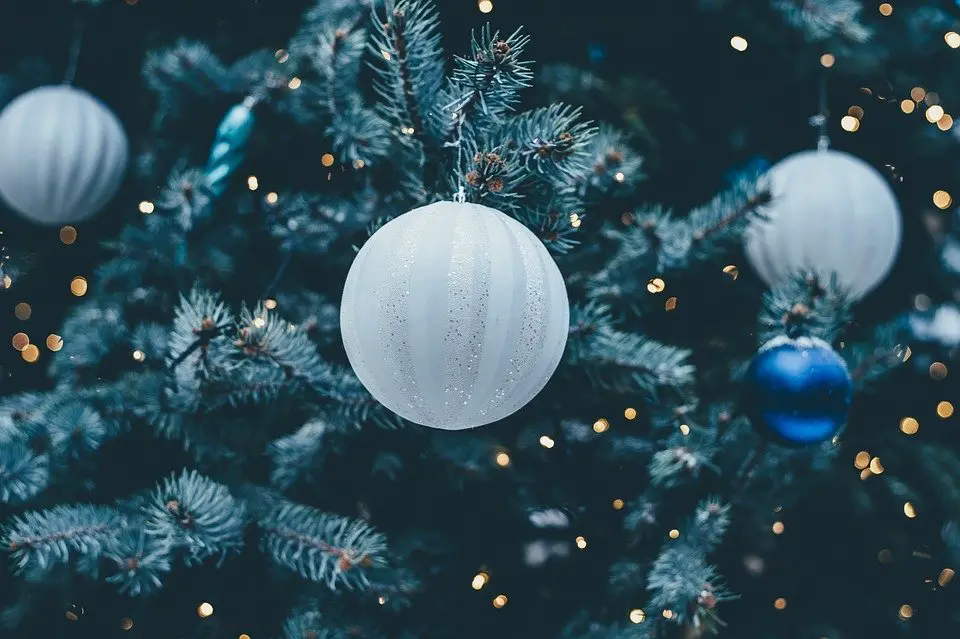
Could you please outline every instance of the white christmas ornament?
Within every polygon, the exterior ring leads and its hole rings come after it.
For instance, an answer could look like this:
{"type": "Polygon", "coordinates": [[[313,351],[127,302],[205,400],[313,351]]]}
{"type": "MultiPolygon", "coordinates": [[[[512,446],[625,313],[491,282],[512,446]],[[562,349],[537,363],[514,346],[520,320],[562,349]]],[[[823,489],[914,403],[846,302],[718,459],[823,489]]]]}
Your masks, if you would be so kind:
{"type": "Polygon", "coordinates": [[[45,225],[57,225],[85,220],[102,208],[116,193],[123,179],[128,159],[128,141],[120,122],[104,104],[83,90],[65,84],[37,88],[16,98],[0,112],[0,197],[12,208],[30,220],[45,225]]]}
{"type": "Polygon", "coordinates": [[[854,299],[858,299],[876,287],[887,275],[894,263],[901,243],[902,227],[901,215],[894,193],[882,175],[865,162],[847,153],[824,149],[802,152],[789,156],[771,168],[767,175],[773,200],[765,212],[766,220],[756,219],[746,231],[746,253],[749,261],[763,280],[771,287],[797,271],[813,272],[825,278],[835,275],[838,282],[854,299]]]}
{"type": "Polygon", "coordinates": [[[562,275],[543,244],[524,225],[494,209],[471,203],[438,202],[409,212],[385,224],[366,242],[354,260],[346,280],[340,312],[342,338],[351,366],[364,386],[380,403],[407,420],[426,426],[447,430],[460,430],[491,423],[511,415],[538,394],[554,372],[563,354],[569,327],[569,304],[562,275]]]}

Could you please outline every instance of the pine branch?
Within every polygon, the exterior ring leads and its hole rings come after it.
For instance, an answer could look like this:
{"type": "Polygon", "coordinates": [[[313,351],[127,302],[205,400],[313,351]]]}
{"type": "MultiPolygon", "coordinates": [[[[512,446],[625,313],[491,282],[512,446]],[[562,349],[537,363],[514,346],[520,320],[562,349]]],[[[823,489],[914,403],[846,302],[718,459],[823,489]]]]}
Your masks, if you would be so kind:
{"type": "Polygon", "coordinates": [[[162,587],[162,579],[172,568],[171,548],[159,542],[157,538],[146,535],[142,530],[129,528],[116,537],[110,544],[105,554],[105,558],[112,563],[115,569],[114,573],[106,578],[108,582],[116,584],[120,593],[136,597],[153,594],[162,587]]]}
{"type": "Polygon", "coordinates": [[[109,544],[111,539],[123,529],[125,522],[119,512],[112,508],[88,505],[77,505],[71,506],[59,505],[44,511],[30,511],[13,518],[11,525],[6,528],[2,538],[3,546],[11,553],[18,572],[33,571],[41,572],[56,564],[64,564],[77,555],[84,555],[94,560],[102,554],[109,544]]]}
{"type": "Polygon", "coordinates": [[[0,504],[6,504],[27,501],[45,488],[50,480],[49,458],[45,455],[34,453],[24,442],[18,441],[0,443],[0,504]]]}
{"type": "Polygon", "coordinates": [[[873,36],[873,30],[859,22],[862,5],[858,0],[774,0],[773,5],[791,25],[802,30],[807,39],[815,42],[825,40],[834,36],[840,36],[858,43],[866,42],[873,36]]]}
{"type": "Polygon", "coordinates": [[[303,578],[319,583],[324,583],[333,591],[340,584],[349,589],[365,589],[370,585],[368,570],[385,566],[386,543],[384,537],[364,522],[326,514],[309,507],[287,503],[279,505],[261,520],[262,548],[275,562],[296,572],[303,578]]]}
{"type": "Polygon", "coordinates": [[[767,291],[763,297],[763,307],[759,317],[758,337],[761,345],[775,337],[785,335],[793,337],[803,335],[820,338],[829,343],[833,343],[851,320],[851,304],[846,294],[838,285],[835,277],[825,284],[815,275],[797,274],[767,291]]]}
{"type": "Polygon", "coordinates": [[[243,547],[243,532],[246,522],[245,505],[233,497],[227,488],[193,471],[184,470],[179,476],[174,475],[164,479],[149,497],[143,500],[141,510],[145,518],[144,531],[161,542],[166,547],[180,551],[188,564],[198,563],[212,556],[220,555],[221,559],[231,552],[237,552],[243,547]]]}

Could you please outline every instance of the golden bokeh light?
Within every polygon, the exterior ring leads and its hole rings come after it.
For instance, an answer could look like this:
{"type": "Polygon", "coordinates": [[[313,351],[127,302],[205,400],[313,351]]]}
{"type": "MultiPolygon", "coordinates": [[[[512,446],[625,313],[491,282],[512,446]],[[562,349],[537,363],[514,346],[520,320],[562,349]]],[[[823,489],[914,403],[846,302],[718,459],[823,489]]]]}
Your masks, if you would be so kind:
{"type": "Polygon", "coordinates": [[[657,277],[652,279],[648,281],[647,288],[648,292],[655,294],[662,292],[665,288],[665,281],[661,278],[657,277]]]}
{"type": "Polygon", "coordinates": [[[126,617],[121,620],[121,626],[122,630],[127,631],[133,628],[134,624],[132,618],[126,617]]]}
{"type": "Polygon", "coordinates": [[[903,511],[906,516],[911,519],[916,517],[916,510],[913,504],[909,501],[904,503],[903,507],[903,511]]]}
{"type": "Polygon", "coordinates": [[[948,370],[945,364],[938,361],[931,364],[929,368],[929,373],[931,377],[935,380],[941,380],[945,378],[948,374],[948,370]]]}
{"type": "Polygon", "coordinates": [[[15,315],[17,319],[22,320],[28,320],[32,314],[32,308],[29,303],[24,302],[20,302],[15,307],[15,315]]]}
{"type": "Polygon", "coordinates": [[[292,90],[298,89],[302,84],[302,80],[298,77],[292,77],[288,83],[288,87],[292,90]]]}
{"type": "Polygon", "coordinates": [[[610,425],[608,420],[604,418],[600,418],[594,422],[593,426],[593,430],[597,433],[602,433],[608,430],[610,425]]]}
{"type": "Polygon", "coordinates": [[[908,435],[912,435],[917,433],[919,429],[919,422],[915,418],[911,417],[904,417],[900,422],[900,430],[904,433],[908,435]]]}
{"type": "Polygon", "coordinates": [[[835,63],[836,59],[834,55],[829,53],[824,53],[820,58],[820,62],[823,67],[828,68],[832,67],[835,63]]]}
{"type": "Polygon", "coordinates": [[[936,123],[943,117],[944,113],[944,109],[940,106],[935,104],[931,106],[926,110],[925,115],[926,119],[931,123],[936,123]]]}
{"type": "Polygon", "coordinates": [[[72,226],[65,226],[60,229],[59,233],[59,237],[62,242],[67,245],[71,245],[76,241],[77,237],[77,230],[72,226]]]}
{"type": "Polygon", "coordinates": [[[944,35],[944,39],[947,45],[951,48],[955,49],[960,48],[960,34],[953,31],[949,31],[944,35]]]}
{"type": "Polygon", "coordinates": [[[274,192],[269,192],[265,197],[265,201],[269,204],[275,204],[278,200],[278,194],[274,192]]]}
{"type": "Polygon", "coordinates": [[[878,475],[883,473],[885,469],[882,465],[878,457],[874,457],[870,462],[869,469],[871,472],[878,475]]]}
{"type": "Polygon", "coordinates": [[[18,332],[13,336],[12,340],[12,344],[15,350],[19,351],[23,351],[30,343],[29,338],[27,334],[22,332],[18,332]]]}
{"type": "Polygon", "coordinates": [[[677,539],[680,535],[679,530],[675,529],[671,529],[668,534],[671,539],[677,539]]]}
{"type": "Polygon", "coordinates": [[[498,609],[503,608],[507,604],[508,598],[503,594],[498,594],[493,600],[493,606],[498,609]]]}
{"type": "Polygon", "coordinates": [[[739,275],[739,270],[737,266],[733,265],[728,265],[723,268],[723,272],[729,276],[730,276],[732,280],[736,280],[739,275]]]}
{"type": "Polygon", "coordinates": [[[671,297],[666,300],[665,305],[665,310],[669,312],[676,309],[677,301],[677,297],[671,297]]]}
{"type": "Polygon", "coordinates": [[[636,418],[637,414],[637,410],[631,407],[625,409],[624,413],[624,417],[628,420],[632,420],[636,418]]]}
{"type": "Polygon", "coordinates": [[[860,451],[855,457],[854,465],[858,469],[862,469],[867,468],[870,463],[870,454],[866,451],[860,451]]]}
{"type": "Polygon", "coordinates": [[[257,176],[249,176],[247,180],[247,185],[249,190],[254,191],[259,188],[259,182],[257,176]]]}
{"type": "Polygon", "coordinates": [[[949,568],[944,568],[940,573],[938,577],[938,583],[941,587],[945,587],[951,582],[953,578],[955,573],[953,569],[949,568]]]}
{"type": "Polygon", "coordinates": [[[81,276],[76,276],[71,280],[70,287],[71,293],[75,296],[79,297],[85,295],[88,289],[88,285],[86,279],[81,276]]]}
{"type": "Polygon", "coordinates": [[[901,100],[900,107],[904,113],[909,114],[916,110],[916,104],[913,100],[907,99],[901,100]]]}
{"type": "Polygon", "coordinates": [[[510,465],[511,460],[509,455],[505,452],[500,452],[496,455],[495,460],[498,466],[502,467],[506,467],[510,465]]]}
{"type": "Polygon", "coordinates": [[[321,162],[324,167],[329,167],[333,165],[335,161],[335,159],[333,155],[329,153],[325,153],[321,158],[321,162]]]}
{"type": "Polygon", "coordinates": [[[486,585],[489,580],[489,576],[484,572],[480,572],[472,578],[471,587],[475,590],[480,590],[486,585]]]}
{"type": "Polygon", "coordinates": [[[954,123],[954,120],[950,114],[945,113],[941,118],[936,124],[938,128],[942,131],[947,131],[951,129],[954,123]]]}
{"type": "Polygon", "coordinates": [[[61,336],[55,334],[51,334],[47,336],[45,343],[47,347],[50,351],[56,352],[61,350],[63,346],[63,341],[61,336]]]}
{"type": "Polygon", "coordinates": [[[154,203],[147,201],[141,201],[138,206],[139,211],[144,214],[152,214],[155,209],[154,203]]]}
{"type": "Polygon", "coordinates": [[[206,618],[212,616],[214,612],[214,608],[211,604],[207,602],[203,602],[198,606],[197,611],[198,616],[202,618],[206,618]]]}
{"type": "Polygon", "coordinates": [[[628,616],[630,621],[635,624],[642,623],[645,619],[645,612],[641,609],[637,608],[630,611],[628,616]]]}
{"type": "Polygon", "coordinates": [[[948,208],[952,202],[952,196],[947,191],[941,190],[934,191],[932,198],[933,202],[936,207],[942,210],[948,208]]]}
{"type": "Polygon", "coordinates": [[[898,611],[898,615],[901,620],[905,620],[910,619],[913,615],[913,608],[909,605],[905,604],[900,607],[898,611]]]}
{"type": "Polygon", "coordinates": [[[690,427],[686,424],[680,424],[679,429],[684,436],[685,436],[689,435],[690,431],[690,427]]]}
{"type": "Polygon", "coordinates": [[[487,14],[493,11],[493,2],[490,0],[479,0],[478,4],[478,8],[481,13],[487,14]]]}
{"type": "Polygon", "coordinates": [[[864,115],[864,111],[863,108],[857,105],[854,105],[848,108],[848,115],[858,119],[862,119],[864,115]]]}
{"type": "Polygon", "coordinates": [[[21,355],[24,360],[29,363],[35,363],[39,357],[39,350],[37,346],[33,344],[28,344],[25,348],[21,350],[21,355]]]}
{"type": "Polygon", "coordinates": [[[855,117],[848,115],[841,118],[841,127],[846,131],[851,133],[855,132],[859,129],[860,125],[860,121],[855,117]]]}
{"type": "Polygon", "coordinates": [[[776,521],[772,526],[772,530],[775,535],[779,535],[783,533],[785,529],[785,525],[780,521],[776,521]]]}
{"type": "Polygon", "coordinates": [[[948,401],[942,401],[937,404],[937,412],[938,416],[945,419],[951,417],[954,412],[954,406],[948,401]]]}
{"type": "Polygon", "coordinates": [[[539,443],[545,448],[549,449],[553,448],[555,444],[555,440],[547,435],[544,435],[539,438],[539,443]]]}
{"type": "Polygon", "coordinates": [[[786,598],[777,598],[774,602],[775,609],[780,610],[784,610],[787,606],[786,598]]]}
{"type": "Polygon", "coordinates": [[[618,498],[613,500],[612,505],[615,510],[620,510],[624,507],[625,503],[624,500],[618,498]]]}
{"type": "Polygon", "coordinates": [[[575,542],[578,548],[582,550],[586,548],[587,546],[587,542],[584,536],[577,536],[575,540],[575,542]]]}
{"type": "Polygon", "coordinates": [[[886,16],[890,16],[893,12],[893,8],[892,4],[886,2],[879,5],[879,11],[881,15],[886,16]]]}
{"type": "Polygon", "coordinates": [[[748,43],[746,39],[741,36],[733,36],[730,40],[730,46],[736,50],[741,52],[745,51],[748,47],[748,43]]]}
{"type": "Polygon", "coordinates": [[[926,92],[924,88],[918,86],[912,88],[910,92],[911,99],[916,102],[920,102],[926,96],[926,92]]]}

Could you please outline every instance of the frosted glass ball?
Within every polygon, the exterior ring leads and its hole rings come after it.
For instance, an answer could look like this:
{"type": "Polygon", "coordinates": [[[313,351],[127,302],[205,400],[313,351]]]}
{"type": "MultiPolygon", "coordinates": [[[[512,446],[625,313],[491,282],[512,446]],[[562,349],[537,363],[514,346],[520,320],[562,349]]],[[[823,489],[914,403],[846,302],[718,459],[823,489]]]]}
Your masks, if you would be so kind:
{"type": "Polygon", "coordinates": [[[106,205],[117,192],[122,182],[128,162],[128,139],[119,121],[104,104],[83,90],[67,85],[40,87],[17,97],[0,112],[0,199],[24,217],[43,226],[85,221],[106,205]]]}
{"type": "Polygon", "coordinates": [[[879,285],[887,276],[895,261],[901,244],[902,230],[901,213],[894,193],[882,175],[865,162],[849,154],[833,150],[815,150],[794,154],[776,164],[767,174],[773,200],[763,213],[767,219],[754,219],[745,235],[747,258],[760,277],[771,287],[799,271],[814,272],[826,281],[833,274],[853,299],[859,299],[879,285]]]}
{"type": "Polygon", "coordinates": [[[498,421],[516,412],[540,392],[556,369],[564,351],[569,328],[569,304],[563,277],[544,245],[527,227],[495,209],[475,204],[443,201],[419,208],[395,218],[374,233],[357,254],[346,279],[340,311],[341,331],[345,350],[356,375],[373,397],[397,415],[420,425],[447,430],[467,429],[498,421]]]}

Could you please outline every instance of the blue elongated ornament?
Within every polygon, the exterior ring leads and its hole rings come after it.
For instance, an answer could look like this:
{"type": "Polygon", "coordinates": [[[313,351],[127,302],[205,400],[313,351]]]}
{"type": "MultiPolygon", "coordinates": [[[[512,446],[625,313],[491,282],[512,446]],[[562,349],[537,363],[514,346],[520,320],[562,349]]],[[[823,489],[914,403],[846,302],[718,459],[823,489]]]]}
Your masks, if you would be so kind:
{"type": "Polygon", "coordinates": [[[837,352],[825,341],[809,337],[791,338],[784,336],[769,341],[761,347],[748,369],[744,382],[744,410],[756,429],[763,435],[768,435],[781,444],[800,446],[820,443],[831,439],[845,424],[851,406],[853,385],[847,365],[837,352]]]}
{"type": "Polygon", "coordinates": [[[218,127],[205,169],[205,186],[212,198],[219,198],[225,192],[230,178],[234,172],[244,161],[246,157],[247,146],[254,127],[255,120],[253,112],[255,101],[252,97],[246,97],[243,102],[232,107],[227,113],[218,127]]]}

